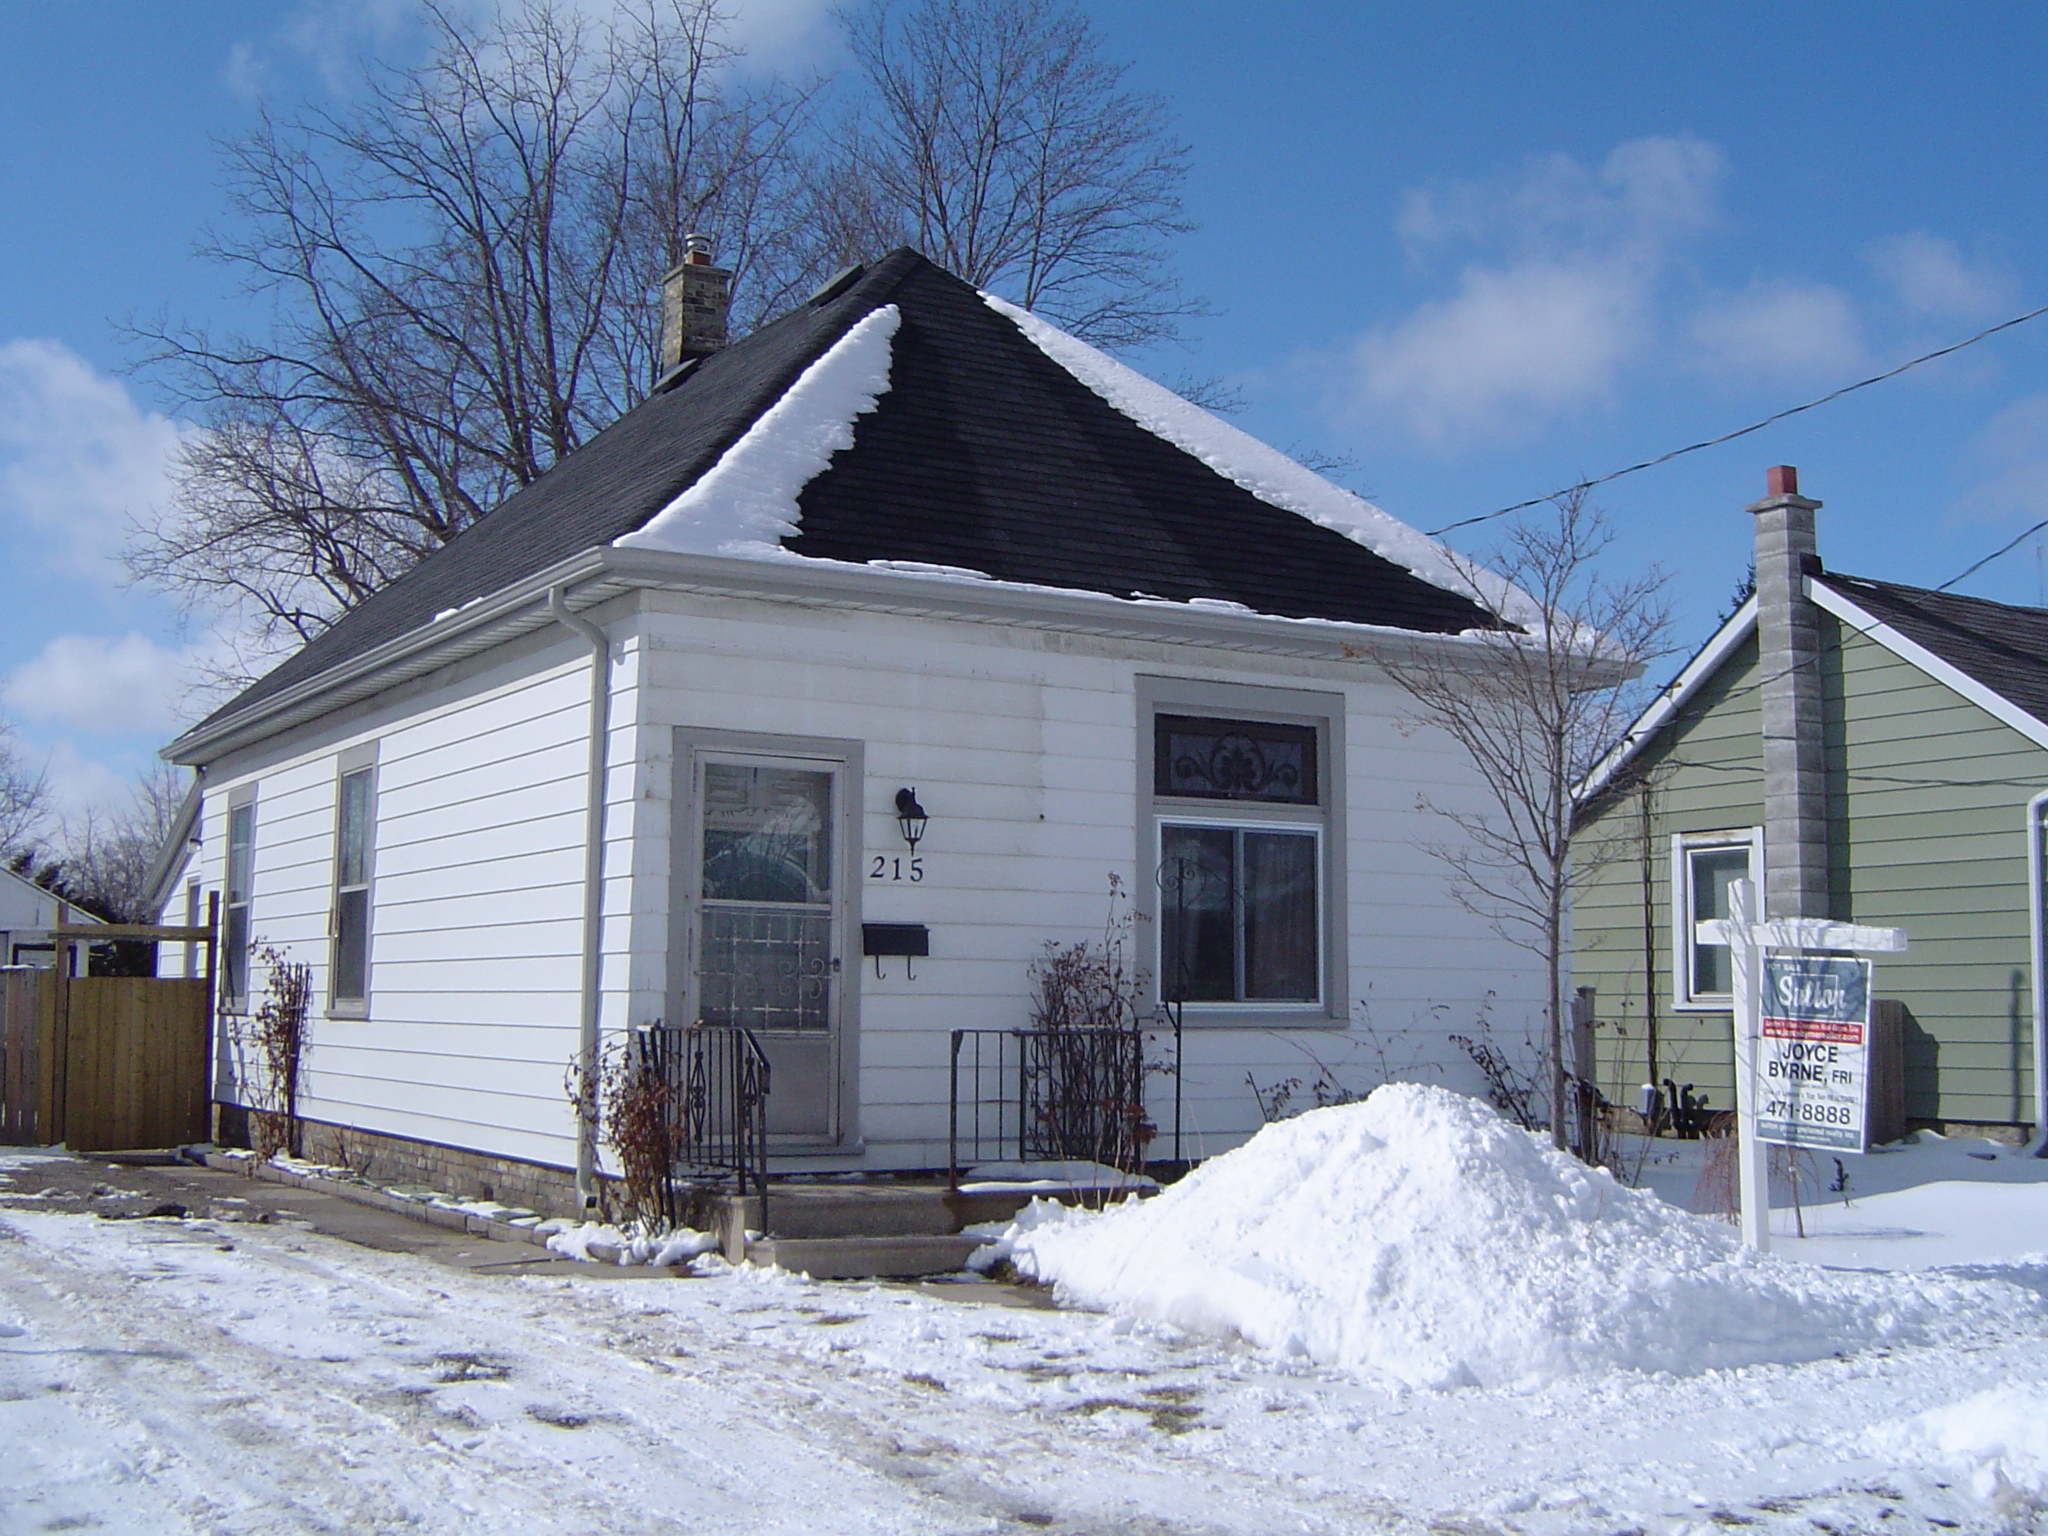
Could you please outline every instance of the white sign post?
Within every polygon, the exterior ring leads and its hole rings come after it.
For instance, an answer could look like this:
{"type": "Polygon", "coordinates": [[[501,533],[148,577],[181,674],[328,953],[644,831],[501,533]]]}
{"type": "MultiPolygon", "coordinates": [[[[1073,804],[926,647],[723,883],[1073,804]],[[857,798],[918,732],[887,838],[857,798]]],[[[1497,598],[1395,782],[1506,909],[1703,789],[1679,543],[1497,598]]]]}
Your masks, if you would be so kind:
{"type": "Polygon", "coordinates": [[[1729,886],[1729,918],[1699,924],[1706,942],[1728,944],[1731,956],[1739,1170],[1737,1188],[1744,1245],[1760,1252],[1769,1250],[1768,1160],[1764,1148],[1770,1142],[1862,1151],[1869,989],[1869,962],[1763,956],[1766,949],[1896,953],[1907,949],[1906,931],[1799,918],[1758,923],[1755,883],[1742,879],[1729,886]],[[1768,1009],[1763,994],[1767,971],[1774,984],[1768,1009]],[[1853,1120],[1846,1118],[1851,1097],[1856,1101],[1853,1120]],[[1773,1031],[1764,1033],[1767,1014],[1773,1031]]]}

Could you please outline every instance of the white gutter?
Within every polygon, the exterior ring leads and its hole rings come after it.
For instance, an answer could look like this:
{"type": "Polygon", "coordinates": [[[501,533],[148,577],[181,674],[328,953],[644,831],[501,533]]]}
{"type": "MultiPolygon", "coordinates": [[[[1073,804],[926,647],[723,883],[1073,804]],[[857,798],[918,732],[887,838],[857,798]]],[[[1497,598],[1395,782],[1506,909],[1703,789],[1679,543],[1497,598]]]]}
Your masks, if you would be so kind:
{"type": "Polygon", "coordinates": [[[566,583],[549,588],[547,605],[550,616],[588,642],[592,653],[588,759],[578,1061],[580,1084],[575,1180],[579,1201],[586,1214],[596,1206],[596,1082],[600,1053],[604,849],[606,830],[607,753],[610,712],[610,652],[608,638],[602,628],[566,607],[566,583]]]}
{"type": "Polygon", "coordinates": [[[2044,1019],[2048,1019],[2048,975],[2044,975],[2044,960],[2048,960],[2048,933],[2044,933],[2044,862],[2042,816],[2048,808],[2048,789],[2031,798],[2027,806],[2027,823],[2031,954],[2030,961],[2033,1019],[2035,1102],[2035,1156],[2048,1156],[2048,1029],[2044,1029],[2044,1019]]]}

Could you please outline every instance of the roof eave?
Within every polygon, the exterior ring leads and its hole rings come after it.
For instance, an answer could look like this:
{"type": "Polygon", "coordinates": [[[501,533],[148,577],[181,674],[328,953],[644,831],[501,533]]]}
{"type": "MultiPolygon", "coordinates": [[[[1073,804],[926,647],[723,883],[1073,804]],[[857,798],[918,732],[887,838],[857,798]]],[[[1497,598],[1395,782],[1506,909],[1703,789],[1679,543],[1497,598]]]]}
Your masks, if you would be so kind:
{"type": "Polygon", "coordinates": [[[1331,661],[1395,662],[1424,655],[1462,657],[1484,667],[1485,644],[1473,635],[1439,634],[1331,620],[1295,619],[1071,591],[952,579],[804,559],[777,561],[603,546],[593,548],[175,739],[160,754],[169,761],[199,767],[266,737],[547,625],[546,594],[556,586],[572,589],[571,607],[585,609],[633,589],[648,588],[912,615],[1331,661]]]}
{"type": "Polygon", "coordinates": [[[1688,700],[1714,675],[1755,626],[1758,603],[1753,595],[1737,608],[1670,683],[1665,686],[1574,790],[1573,801],[1582,807],[1605,791],[1649,742],[1678,714],[1688,700]]]}

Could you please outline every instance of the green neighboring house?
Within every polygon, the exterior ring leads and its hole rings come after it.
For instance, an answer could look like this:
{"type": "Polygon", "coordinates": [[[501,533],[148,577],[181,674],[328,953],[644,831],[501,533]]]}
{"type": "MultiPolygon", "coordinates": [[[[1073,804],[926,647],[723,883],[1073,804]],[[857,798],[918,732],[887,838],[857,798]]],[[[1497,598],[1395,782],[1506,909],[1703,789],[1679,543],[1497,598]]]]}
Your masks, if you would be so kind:
{"type": "Polygon", "coordinates": [[[1757,879],[1769,918],[1804,916],[1907,929],[1909,951],[1876,959],[1876,995],[1902,1002],[1908,1123],[2025,1141],[2042,1127],[2043,838],[2048,809],[2048,612],[1824,571],[1814,550],[1812,502],[1798,496],[1795,471],[1777,469],[1757,514],[1758,585],[1589,778],[1580,797],[1578,845],[1603,865],[1590,875],[1573,908],[1573,982],[1596,989],[1598,1084],[1611,1100],[1634,1108],[1643,1081],[1691,1083],[1719,1110],[1734,1106],[1727,950],[1698,941],[1695,923],[1725,914],[1730,881],[1757,879]]]}

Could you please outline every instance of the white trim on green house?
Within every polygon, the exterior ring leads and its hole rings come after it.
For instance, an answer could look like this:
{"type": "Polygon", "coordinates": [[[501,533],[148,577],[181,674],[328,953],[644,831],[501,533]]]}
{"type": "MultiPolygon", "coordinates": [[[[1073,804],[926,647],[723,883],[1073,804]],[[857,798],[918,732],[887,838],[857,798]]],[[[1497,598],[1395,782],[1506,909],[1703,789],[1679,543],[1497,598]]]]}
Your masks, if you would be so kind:
{"type": "Polygon", "coordinates": [[[2026,809],[2028,850],[2032,1001],[2035,1026],[2033,1030],[2037,1155],[2048,1154],[2048,1033],[2040,1022],[2048,1018],[2048,920],[2048,893],[2044,893],[2044,880],[2048,880],[2048,849],[2044,849],[2044,836],[2048,836],[2043,816],[2048,816],[2048,789],[2030,798],[2026,809]]]}
{"type": "Polygon", "coordinates": [[[1626,731],[1620,741],[1593,768],[1579,786],[1575,797],[1582,805],[1605,788],[1614,775],[1677,713],[1689,697],[1714,673],[1755,627],[1757,603],[1753,596],[1745,601],[1626,731]]]}
{"type": "Polygon", "coordinates": [[[1808,579],[1809,595],[1817,606],[1916,667],[2040,747],[2048,748],[2048,726],[2001,694],[1974,679],[1870,613],[1822,581],[1808,579]]]}

